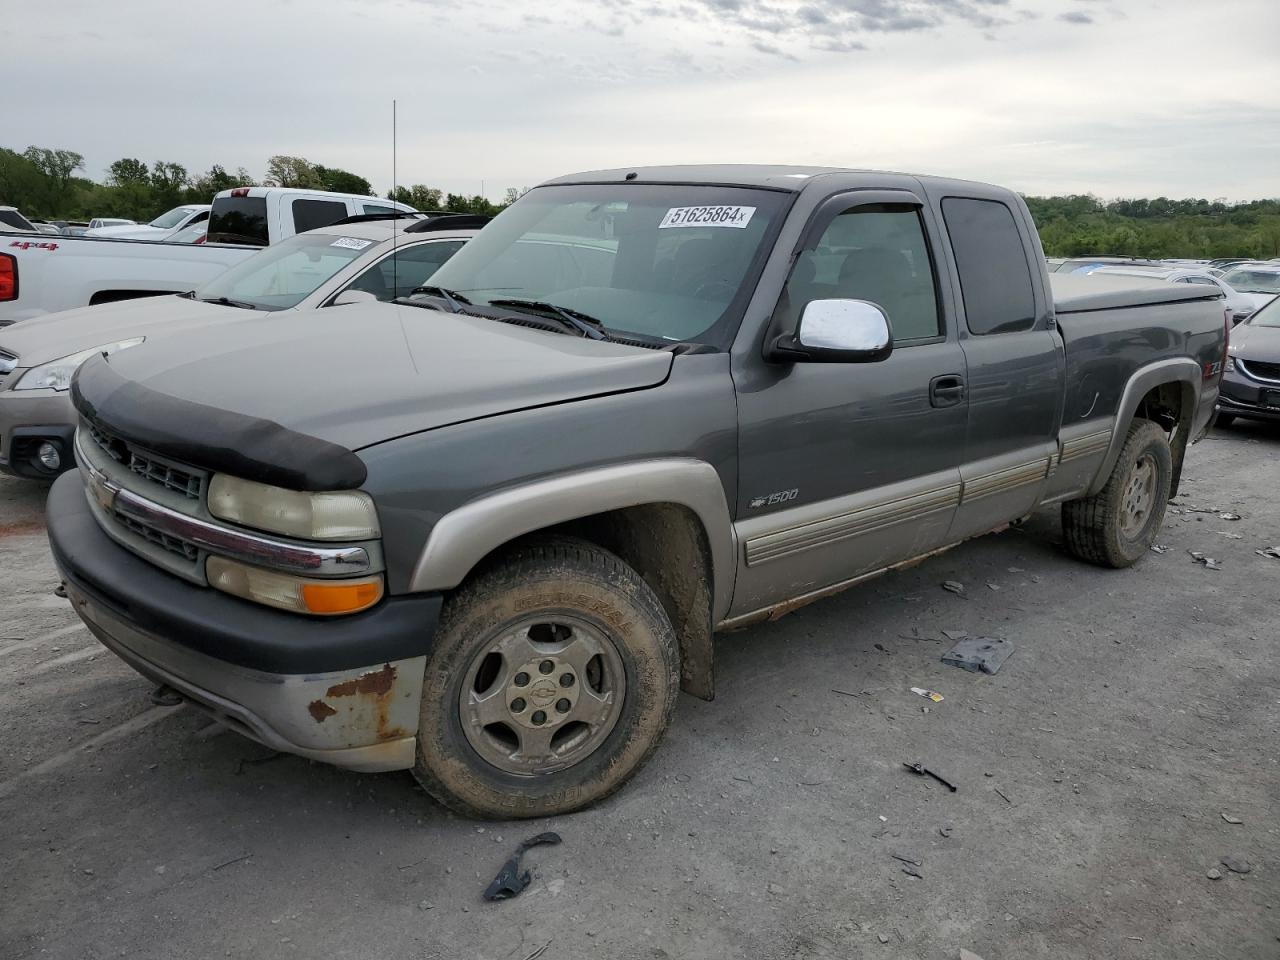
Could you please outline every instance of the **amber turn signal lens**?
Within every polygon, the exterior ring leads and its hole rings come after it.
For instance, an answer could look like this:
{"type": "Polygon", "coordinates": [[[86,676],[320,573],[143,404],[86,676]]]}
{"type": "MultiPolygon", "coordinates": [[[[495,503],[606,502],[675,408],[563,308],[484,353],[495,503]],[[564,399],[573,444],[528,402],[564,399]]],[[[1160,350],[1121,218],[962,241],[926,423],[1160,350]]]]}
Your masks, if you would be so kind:
{"type": "Polygon", "coordinates": [[[302,585],[302,599],[309,612],[319,614],[353,613],[367,608],[378,602],[382,594],[382,585],[381,578],[374,580],[325,583],[308,582],[302,585]]]}

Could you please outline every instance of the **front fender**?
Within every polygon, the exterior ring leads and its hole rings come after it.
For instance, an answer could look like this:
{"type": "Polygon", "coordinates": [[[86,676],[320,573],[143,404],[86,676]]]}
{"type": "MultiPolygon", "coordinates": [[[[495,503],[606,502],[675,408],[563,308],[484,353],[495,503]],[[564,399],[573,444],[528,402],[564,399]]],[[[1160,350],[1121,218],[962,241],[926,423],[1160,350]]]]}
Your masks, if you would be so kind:
{"type": "Polygon", "coordinates": [[[433,528],[415,564],[409,586],[411,592],[435,592],[456,588],[483,557],[515,538],[554,525],[618,509],[656,503],[674,503],[688,508],[698,517],[706,533],[712,567],[713,623],[722,620],[730,610],[736,569],[734,533],[724,489],[717,471],[707,462],[690,458],[661,458],[589,469],[519,485],[475,499],[444,515],[433,528]]]}

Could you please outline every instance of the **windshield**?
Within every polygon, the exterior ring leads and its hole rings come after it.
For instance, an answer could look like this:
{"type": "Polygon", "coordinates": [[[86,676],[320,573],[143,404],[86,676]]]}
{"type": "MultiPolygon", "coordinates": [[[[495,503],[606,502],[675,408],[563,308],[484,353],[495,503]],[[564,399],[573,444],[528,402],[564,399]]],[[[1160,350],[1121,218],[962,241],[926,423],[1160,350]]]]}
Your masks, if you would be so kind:
{"type": "Polygon", "coordinates": [[[724,344],[740,314],[789,196],[773,191],[728,187],[609,184],[544,187],[531,191],[484,229],[432,277],[431,282],[480,306],[506,300],[529,300],[577,311],[596,319],[612,331],[659,339],[724,344]]]}
{"type": "Polygon", "coordinates": [[[1280,303],[1280,298],[1269,302],[1255,312],[1245,321],[1252,326],[1274,328],[1280,328],[1280,307],[1276,306],[1280,303]]]}
{"type": "Polygon", "coordinates": [[[196,290],[195,297],[201,300],[216,300],[223,298],[266,310],[281,310],[293,307],[345,267],[376,244],[373,240],[324,234],[311,233],[298,235],[255,254],[196,290]]]}
{"type": "Polygon", "coordinates": [[[1243,268],[1237,268],[1229,271],[1222,276],[1223,281],[1237,291],[1268,294],[1280,294],[1280,271],[1272,271],[1243,268]]]}
{"type": "Polygon", "coordinates": [[[190,207],[177,207],[163,214],[150,222],[149,226],[153,227],[169,229],[176,227],[192,212],[190,207]]]}

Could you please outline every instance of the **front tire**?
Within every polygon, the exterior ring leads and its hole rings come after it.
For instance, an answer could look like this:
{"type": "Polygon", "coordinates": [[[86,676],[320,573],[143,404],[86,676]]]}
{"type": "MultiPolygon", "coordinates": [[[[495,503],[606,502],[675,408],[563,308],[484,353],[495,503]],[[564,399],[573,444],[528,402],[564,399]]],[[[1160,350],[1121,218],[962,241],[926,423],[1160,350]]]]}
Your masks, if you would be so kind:
{"type": "Polygon", "coordinates": [[[414,776],[433,797],[464,815],[497,819],[551,816],[584,808],[615,792],[638,771],[659,743],[673,713],[679,686],[678,648],[674,632],[659,599],[634,570],[611,553],[580,539],[558,538],[520,546],[468,582],[447,600],[426,668],[414,776]]]}
{"type": "Polygon", "coordinates": [[[1097,565],[1119,568],[1130,566],[1147,553],[1160,529],[1171,489],[1172,461],[1168,438],[1158,425],[1146,419],[1137,419],[1132,424],[1106,484],[1097,494],[1063,503],[1062,521],[1067,549],[1078,558],[1097,565]]]}

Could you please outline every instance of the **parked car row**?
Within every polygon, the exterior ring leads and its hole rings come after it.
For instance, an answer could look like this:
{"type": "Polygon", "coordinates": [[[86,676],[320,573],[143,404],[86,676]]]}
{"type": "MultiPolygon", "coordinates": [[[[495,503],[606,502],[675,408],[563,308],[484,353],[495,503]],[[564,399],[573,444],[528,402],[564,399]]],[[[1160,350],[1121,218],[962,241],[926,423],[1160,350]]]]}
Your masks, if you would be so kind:
{"type": "Polygon", "coordinates": [[[1149,278],[1156,282],[1214,285],[1220,289],[1231,306],[1235,323],[1239,322],[1280,294],[1280,258],[1269,261],[1255,261],[1231,258],[1209,261],[1183,259],[1157,260],[1108,256],[1068,258],[1046,258],[1050,273],[1109,274],[1149,278]]]}
{"type": "MultiPolygon", "coordinates": [[[[289,188],[243,187],[218,193],[206,211],[195,207],[176,208],[160,219],[167,223],[186,223],[159,240],[145,241],[129,237],[88,235],[54,240],[0,231],[0,276],[10,278],[0,292],[0,327],[20,320],[82,306],[192,290],[260,249],[302,232],[327,225],[352,216],[416,212],[407,205],[377,198],[289,188]]],[[[144,229],[166,231],[150,225],[144,229]]]]}

